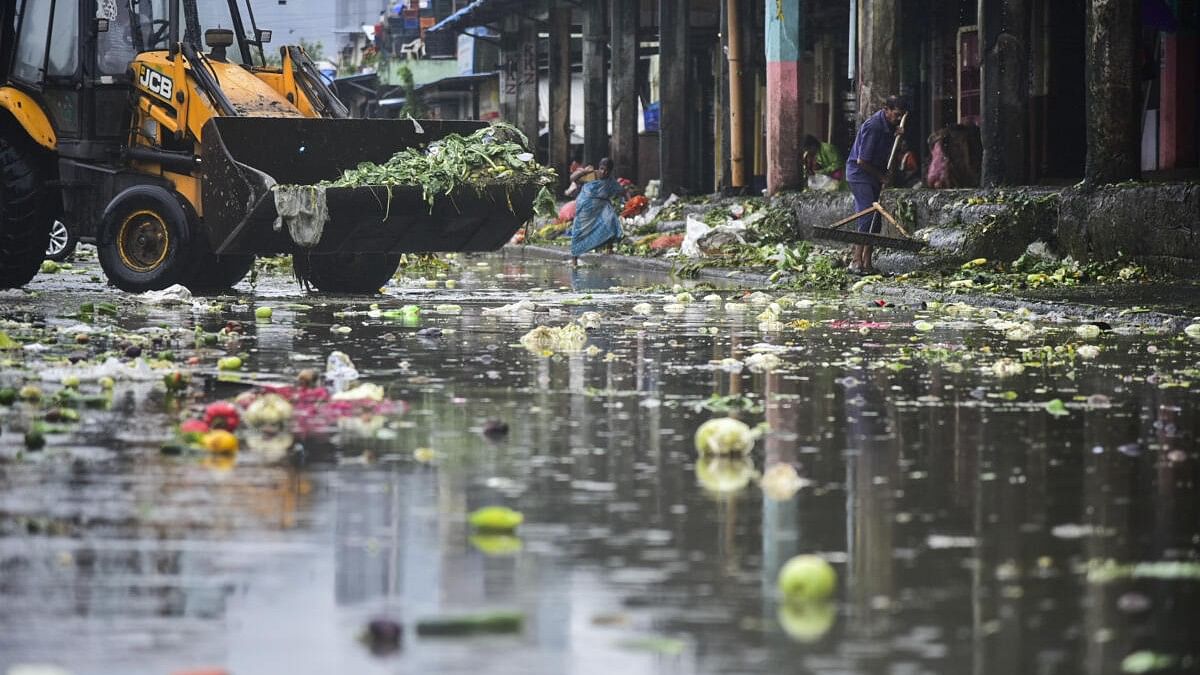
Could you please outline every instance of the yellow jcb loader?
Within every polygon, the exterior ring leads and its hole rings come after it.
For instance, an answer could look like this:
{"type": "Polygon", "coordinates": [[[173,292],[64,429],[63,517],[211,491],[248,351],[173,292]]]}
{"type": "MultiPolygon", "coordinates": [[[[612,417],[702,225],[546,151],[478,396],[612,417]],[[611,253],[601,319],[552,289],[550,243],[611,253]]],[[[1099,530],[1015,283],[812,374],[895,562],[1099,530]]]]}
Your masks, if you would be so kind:
{"type": "Polygon", "coordinates": [[[484,125],[479,122],[351,119],[301,47],[281,47],[279,65],[269,65],[264,48],[272,32],[257,27],[249,0],[0,0],[0,288],[21,287],[38,272],[53,222],[62,221],[85,242],[95,242],[106,277],[117,287],[133,292],[161,289],[178,282],[198,291],[228,288],[244,277],[257,255],[292,254],[297,276],[323,292],[375,292],[395,273],[401,253],[493,250],[501,247],[531,215],[539,185],[491,186],[425,203],[420,187],[318,187],[364,161],[383,163],[401,148],[425,145],[449,133],[469,134],[484,125]]]}

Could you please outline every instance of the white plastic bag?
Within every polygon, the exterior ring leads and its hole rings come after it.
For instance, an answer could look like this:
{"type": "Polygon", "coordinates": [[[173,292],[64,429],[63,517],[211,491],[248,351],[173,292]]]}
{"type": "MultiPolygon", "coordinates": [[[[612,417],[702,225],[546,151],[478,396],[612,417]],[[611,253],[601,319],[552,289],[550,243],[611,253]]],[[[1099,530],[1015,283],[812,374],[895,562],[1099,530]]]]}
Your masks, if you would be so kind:
{"type": "Polygon", "coordinates": [[[709,233],[712,229],[701,220],[693,215],[689,215],[687,218],[685,237],[681,245],[680,250],[683,255],[692,258],[697,258],[702,256],[702,252],[698,245],[699,240],[709,233]]]}
{"type": "Polygon", "coordinates": [[[809,190],[822,191],[832,192],[838,190],[838,182],[828,175],[820,174],[809,176],[807,183],[809,190]]]}

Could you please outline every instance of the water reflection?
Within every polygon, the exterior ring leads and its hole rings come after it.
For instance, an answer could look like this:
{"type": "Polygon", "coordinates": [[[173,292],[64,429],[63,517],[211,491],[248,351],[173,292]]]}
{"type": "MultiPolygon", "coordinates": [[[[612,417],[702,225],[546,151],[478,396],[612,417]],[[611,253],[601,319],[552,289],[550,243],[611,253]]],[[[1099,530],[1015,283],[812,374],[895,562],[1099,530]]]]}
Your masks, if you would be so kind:
{"type": "MultiPolygon", "coordinates": [[[[223,664],[235,672],[777,673],[1118,673],[1124,657],[1137,649],[1194,657],[1199,585],[1194,581],[1087,581],[1088,561],[1196,560],[1200,551],[1197,395],[1192,387],[1161,388],[1154,376],[1194,359],[1162,338],[1114,336],[1106,349],[1122,355],[1119,369],[1090,368],[997,382],[975,369],[912,360],[905,368],[874,367],[909,345],[909,330],[850,333],[821,320],[863,314],[854,308],[812,309],[807,333],[763,336],[746,318],[694,308],[678,318],[631,316],[631,305],[660,297],[601,291],[619,282],[596,269],[509,259],[470,269],[461,291],[411,289],[389,302],[462,303],[462,315],[425,315],[415,327],[361,319],[347,336],[328,332],[354,300],[290,309],[298,324],[254,327],[254,367],[288,377],[336,347],[350,353],[364,376],[410,404],[409,414],[391,421],[389,440],[308,439],[297,466],[223,465],[160,457],[149,431],[167,424],[162,401],[145,392],[119,392],[123,402],[88,443],[40,458],[0,462],[0,665],[53,659],[81,673],[162,673],[192,665],[223,664]],[[737,395],[754,405],[741,418],[771,427],[749,461],[697,459],[691,435],[710,414],[695,406],[712,395],[737,395]],[[816,552],[832,560],[841,577],[835,603],[795,610],[778,603],[775,576],[790,556],[816,552]],[[521,635],[459,640],[416,638],[413,628],[424,617],[490,610],[521,611],[526,621],[521,635]],[[601,353],[540,356],[515,345],[524,331],[592,309],[606,315],[589,340],[601,353]],[[509,505],[527,516],[516,540],[480,541],[466,526],[466,514],[485,505],[509,505]],[[354,640],[359,629],[375,616],[392,616],[406,626],[401,653],[379,660],[354,640]],[[744,358],[763,340],[783,348],[784,370],[767,373],[710,368],[709,362],[744,358]],[[791,465],[807,483],[791,499],[768,499],[757,483],[764,469],[791,465]],[[551,308],[530,317],[484,317],[479,310],[564,285],[571,294],[536,296],[551,308]],[[495,441],[478,433],[486,419],[505,420],[512,431],[495,441]],[[1039,404],[1055,396],[1071,402],[1070,415],[1056,419],[1039,404]],[[429,463],[413,459],[417,448],[429,450],[429,463]],[[503,289],[487,288],[500,273],[503,289]]],[[[986,345],[988,337],[964,328],[960,339],[986,345]]]]}

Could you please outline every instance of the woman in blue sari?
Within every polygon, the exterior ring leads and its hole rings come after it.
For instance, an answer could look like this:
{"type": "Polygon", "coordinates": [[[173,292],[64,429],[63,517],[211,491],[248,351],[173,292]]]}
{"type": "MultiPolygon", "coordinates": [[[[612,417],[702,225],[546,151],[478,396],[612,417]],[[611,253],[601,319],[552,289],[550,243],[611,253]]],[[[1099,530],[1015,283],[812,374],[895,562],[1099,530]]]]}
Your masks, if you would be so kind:
{"type": "Polygon", "coordinates": [[[611,175],[613,166],[611,159],[604,157],[594,171],[589,167],[578,170],[571,177],[572,181],[578,181],[589,173],[594,173],[595,178],[581,186],[576,202],[576,215],[573,223],[571,252],[573,257],[573,264],[578,264],[578,256],[606,245],[611,245],[622,238],[623,234],[618,213],[611,200],[626,191],[611,175]]]}

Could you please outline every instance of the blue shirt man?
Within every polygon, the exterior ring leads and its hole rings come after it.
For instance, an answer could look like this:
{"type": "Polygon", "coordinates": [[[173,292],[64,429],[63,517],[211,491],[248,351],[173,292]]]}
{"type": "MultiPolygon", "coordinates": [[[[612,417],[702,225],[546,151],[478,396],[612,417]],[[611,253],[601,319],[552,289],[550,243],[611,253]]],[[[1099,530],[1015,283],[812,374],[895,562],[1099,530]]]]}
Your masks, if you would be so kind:
{"type": "MultiPolygon", "coordinates": [[[[848,157],[846,172],[846,179],[854,196],[856,212],[870,208],[879,198],[887,177],[888,165],[896,136],[903,132],[902,121],[907,111],[907,103],[899,96],[889,96],[884,107],[865,121],[860,127],[848,157]]],[[[854,245],[853,250],[853,261],[849,271],[859,274],[874,272],[871,262],[872,246],[854,245]]],[[[878,232],[882,224],[873,212],[859,219],[859,232],[878,232]]]]}

